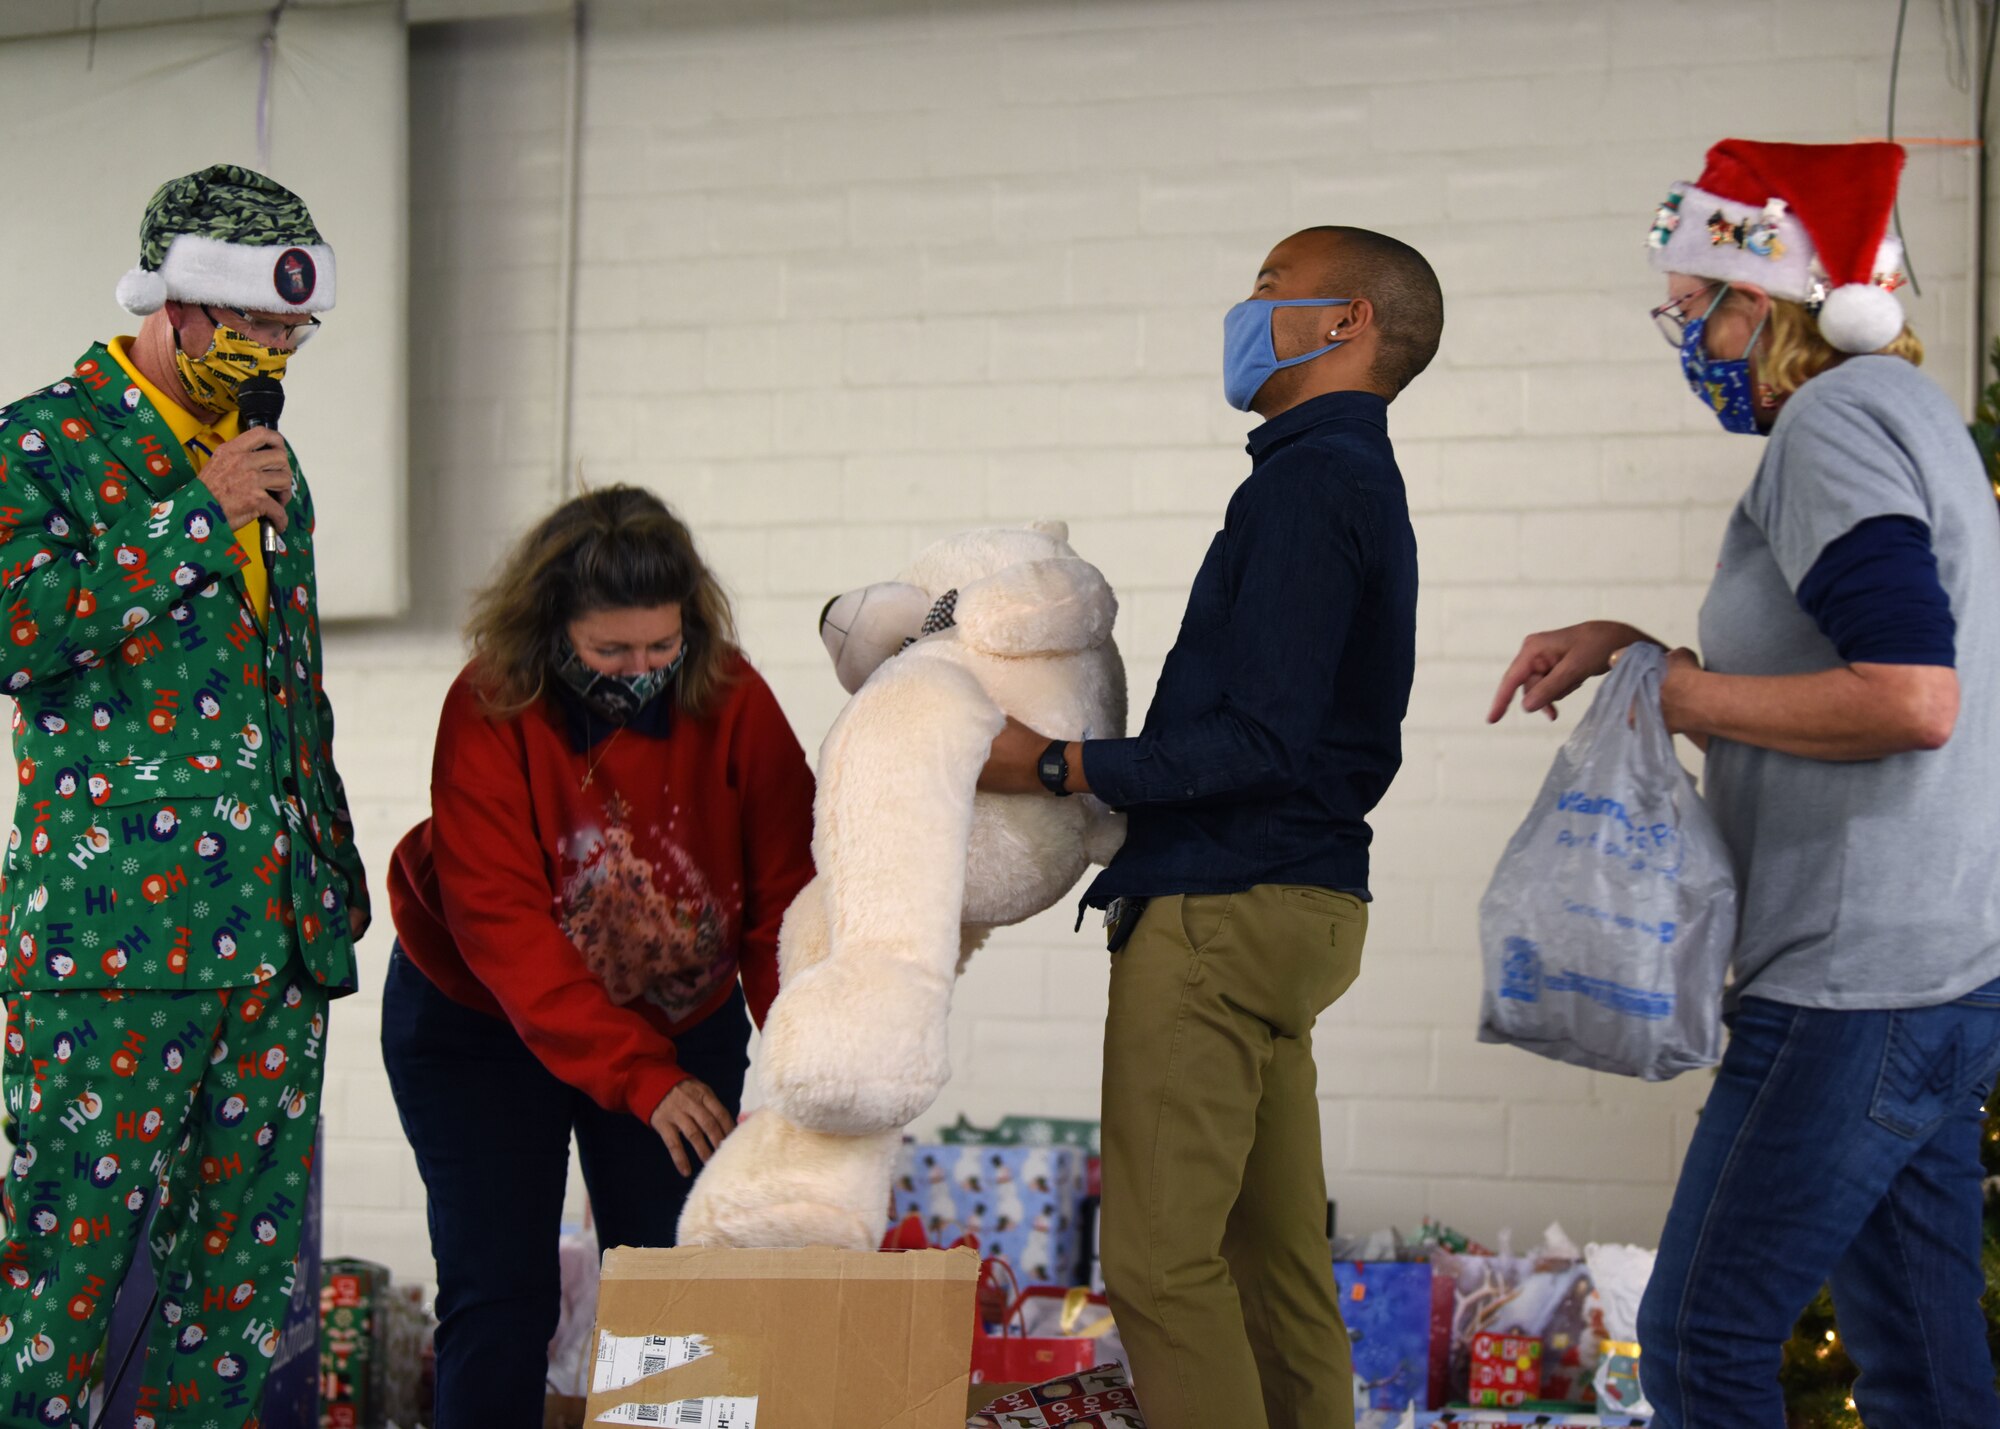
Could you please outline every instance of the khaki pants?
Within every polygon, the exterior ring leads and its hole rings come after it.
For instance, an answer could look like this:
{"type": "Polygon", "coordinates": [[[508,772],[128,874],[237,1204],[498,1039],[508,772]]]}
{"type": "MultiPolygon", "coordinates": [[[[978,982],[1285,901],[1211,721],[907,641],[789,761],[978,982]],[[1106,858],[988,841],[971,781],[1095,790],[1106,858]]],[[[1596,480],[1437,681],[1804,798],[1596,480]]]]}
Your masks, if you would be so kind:
{"type": "Polygon", "coordinates": [[[1102,1250],[1107,1287],[1150,1429],[1350,1429],[1353,1423],[1350,1341],[1340,1318],[1325,1228],[1325,1189],[1311,1032],[1316,1019],[1358,976],[1368,909],[1358,898],[1306,886],[1260,885],[1240,894],[1171,896],[1152,899],[1126,947],[1113,958],[1104,1068],[1102,1250]]]}

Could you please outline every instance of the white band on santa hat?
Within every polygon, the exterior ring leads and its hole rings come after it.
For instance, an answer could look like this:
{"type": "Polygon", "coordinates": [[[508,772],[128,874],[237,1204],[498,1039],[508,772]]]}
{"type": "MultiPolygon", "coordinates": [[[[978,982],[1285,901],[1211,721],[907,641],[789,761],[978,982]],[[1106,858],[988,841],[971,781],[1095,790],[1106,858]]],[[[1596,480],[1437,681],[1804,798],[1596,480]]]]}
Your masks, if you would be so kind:
{"type": "Polygon", "coordinates": [[[335,263],[333,250],[328,244],[254,245],[227,242],[199,234],[181,233],[173,239],[157,272],[135,267],[120,279],[115,296],[128,311],[142,315],[157,310],[167,300],[217,304],[244,311],[314,314],[332,310],[335,300],[335,263]]]}
{"type": "MultiPolygon", "coordinates": [[[[1782,201],[1774,199],[1759,208],[1727,200],[1686,183],[1674,185],[1657,215],[1649,240],[1651,267],[1660,272],[1676,272],[1728,282],[1753,284],[1778,297],[1813,305],[1825,299],[1829,288],[1807,231],[1782,201]]],[[[1884,237],[1877,252],[1874,283],[1891,290],[1903,281],[1901,244],[1892,233],[1884,237]]]]}

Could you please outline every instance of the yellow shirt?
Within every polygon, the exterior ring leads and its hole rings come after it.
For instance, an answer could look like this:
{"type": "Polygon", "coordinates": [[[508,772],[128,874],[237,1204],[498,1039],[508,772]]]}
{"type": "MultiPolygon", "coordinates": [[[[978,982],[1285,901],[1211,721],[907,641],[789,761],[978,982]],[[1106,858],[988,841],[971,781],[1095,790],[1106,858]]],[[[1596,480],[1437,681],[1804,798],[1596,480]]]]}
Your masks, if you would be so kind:
{"type": "MultiPolygon", "coordinates": [[[[213,451],[239,434],[239,414],[230,412],[212,426],[205,425],[176,401],[166,396],[139,371],[128,355],[131,338],[117,337],[108,342],[108,350],[168,424],[173,435],[182,444],[198,477],[213,451]]],[[[254,520],[234,532],[248,560],[242,571],[251,608],[260,624],[265,621],[268,577],[261,551],[260,524],[254,520]]]]}

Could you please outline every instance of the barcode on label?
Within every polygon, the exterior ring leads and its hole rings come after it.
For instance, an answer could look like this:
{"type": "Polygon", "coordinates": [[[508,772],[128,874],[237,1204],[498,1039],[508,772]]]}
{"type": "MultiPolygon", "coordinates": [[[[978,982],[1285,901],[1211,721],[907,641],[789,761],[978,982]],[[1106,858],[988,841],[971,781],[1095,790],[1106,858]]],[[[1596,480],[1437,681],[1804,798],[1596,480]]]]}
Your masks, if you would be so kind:
{"type": "Polygon", "coordinates": [[[665,1354],[649,1353],[642,1356],[641,1361],[641,1375],[650,1376],[661,1372],[668,1366],[668,1358],[665,1354]]]}
{"type": "Polygon", "coordinates": [[[600,1413],[594,1423],[657,1426],[661,1429],[757,1429],[757,1397],[710,1396],[663,1403],[624,1403],[600,1413]]]}

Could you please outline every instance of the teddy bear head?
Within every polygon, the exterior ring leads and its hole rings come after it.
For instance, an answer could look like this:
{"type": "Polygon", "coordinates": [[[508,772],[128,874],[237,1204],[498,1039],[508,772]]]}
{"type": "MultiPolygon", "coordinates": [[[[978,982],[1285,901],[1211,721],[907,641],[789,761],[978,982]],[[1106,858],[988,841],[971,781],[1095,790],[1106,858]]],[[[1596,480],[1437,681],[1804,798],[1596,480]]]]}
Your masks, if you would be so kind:
{"type": "Polygon", "coordinates": [[[1066,523],[1045,520],[1022,527],[979,529],[946,537],[926,548],[898,578],[862,587],[829,600],[820,617],[821,635],[842,686],[853,694],[881,664],[920,640],[955,627],[959,641],[982,653],[1013,658],[1064,655],[1097,648],[1109,641],[1117,609],[1115,597],[1101,573],[1069,547],[1066,523]]]}

